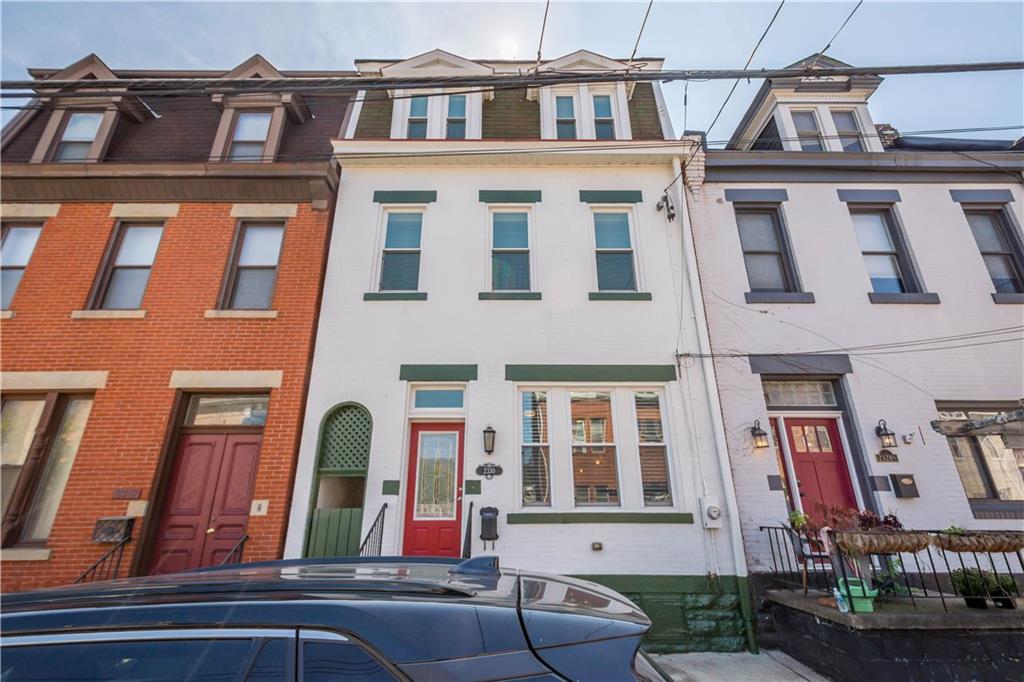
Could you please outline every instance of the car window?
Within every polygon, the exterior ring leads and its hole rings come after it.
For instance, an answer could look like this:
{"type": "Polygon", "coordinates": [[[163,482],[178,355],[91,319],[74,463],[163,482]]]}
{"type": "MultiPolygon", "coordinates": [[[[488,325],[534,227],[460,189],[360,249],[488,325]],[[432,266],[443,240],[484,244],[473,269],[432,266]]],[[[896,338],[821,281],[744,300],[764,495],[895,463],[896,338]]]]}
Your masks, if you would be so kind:
{"type": "Polygon", "coordinates": [[[4,647],[0,664],[0,682],[34,682],[71,679],[128,682],[178,682],[184,680],[214,682],[234,680],[254,645],[252,639],[199,639],[173,640],[138,641],[89,641],[4,647]]]}
{"type": "Polygon", "coordinates": [[[293,669],[294,654],[293,654],[294,640],[276,639],[268,639],[257,643],[258,649],[255,657],[244,678],[245,682],[277,682],[292,679],[288,669],[293,669]]]}
{"type": "Polygon", "coordinates": [[[302,643],[302,682],[327,682],[339,680],[356,680],[372,682],[390,682],[397,679],[373,657],[361,647],[355,644],[336,642],[306,641],[302,643]]]}

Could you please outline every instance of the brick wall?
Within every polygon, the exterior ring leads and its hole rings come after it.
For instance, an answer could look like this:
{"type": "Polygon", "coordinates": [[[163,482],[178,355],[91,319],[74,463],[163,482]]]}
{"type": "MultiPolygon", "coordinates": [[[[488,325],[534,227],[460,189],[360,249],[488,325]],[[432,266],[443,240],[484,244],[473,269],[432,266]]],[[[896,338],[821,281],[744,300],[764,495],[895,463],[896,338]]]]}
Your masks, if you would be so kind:
{"type": "MultiPolygon", "coordinates": [[[[110,547],[90,541],[95,518],[126,514],[127,501],[112,499],[114,488],[141,488],[143,500],[152,499],[154,479],[176,392],[168,386],[172,370],[283,370],[283,384],[272,392],[253,498],[270,500],[268,515],[250,518],[246,560],[269,560],[281,556],[318,304],[330,214],[300,204],[296,217],[287,221],[273,306],[280,313],[277,319],[204,319],[204,312],[215,307],[236,222],[225,204],[181,204],[178,216],[167,220],[143,303],[146,319],[71,320],[70,312],[84,307],[115,220],[109,217],[111,204],[63,204],[57,217],[48,220],[12,304],[14,318],[2,320],[2,371],[110,371],[106,388],[96,391],[92,411],[47,546],[52,550],[49,561],[3,561],[2,588],[4,592],[68,583],[110,547]]],[[[160,510],[149,508],[146,519],[139,519],[124,564],[129,566],[145,524],[157,521],[160,510]]]]}

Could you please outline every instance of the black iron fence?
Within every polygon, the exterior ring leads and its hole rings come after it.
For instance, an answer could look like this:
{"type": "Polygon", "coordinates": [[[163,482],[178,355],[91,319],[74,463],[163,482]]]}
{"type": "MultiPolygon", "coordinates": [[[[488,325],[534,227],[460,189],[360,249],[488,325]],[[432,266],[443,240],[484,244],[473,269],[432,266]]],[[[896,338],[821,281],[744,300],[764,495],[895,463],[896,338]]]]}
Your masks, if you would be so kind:
{"type": "Polygon", "coordinates": [[[82,583],[100,580],[110,580],[118,578],[121,565],[126,545],[131,541],[130,536],[121,539],[107,552],[75,579],[74,583],[82,583]]]}
{"type": "Polygon", "coordinates": [[[249,538],[248,534],[244,534],[234,545],[219,565],[221,566],[233,564],[241,563],[245,545],[249,538]]]}
{"type": "Polygon", "coordinates": [[[466,523],[462,547],[461,558],[471,558],[472,540],[473,510],[474,503],[470,500],[466,523]]]}
{"type": "Polygon", "coordinates": [[[371,527],[360,546],[358,556],[369,557],[379,557],[381,554],[385,515],[388,504],[385,502],[378,513],[371,527]]]}
{"type": "Polygon", "coordinates": [[[1016,600],[1024,594],[1024,533],[996,531],[951,532],[947,531],[813,531],[782,526],[763,526],[759,529],[767,535],[772,563],[772,583],[791,589],[801,588],[805,595],[812,591],[830,596],[839,595],[853,613],[873,612],[875,600],[907,603],[918,609],[920,600],[937,600],[945,611],[961,599],[968,607],[985,608],[991,603],[1000,608],[1016,608],[1016,600]]]}

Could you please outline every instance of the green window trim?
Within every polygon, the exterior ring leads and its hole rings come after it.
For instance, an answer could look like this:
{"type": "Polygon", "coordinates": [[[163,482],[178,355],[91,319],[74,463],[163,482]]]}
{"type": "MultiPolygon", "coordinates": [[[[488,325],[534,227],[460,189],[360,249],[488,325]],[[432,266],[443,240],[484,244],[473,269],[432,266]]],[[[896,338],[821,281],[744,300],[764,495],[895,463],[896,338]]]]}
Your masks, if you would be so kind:
{"type": "Polygon", "coordinates": [[[505,380],[510,381],[551,381],[622,382],[662,382],[676,380],[676,367],[672,365],[505,365],[505,380]]]}
{"type": "Polygon", "coordinates": [[[491,292],[478,292],[478,300],[541,300],[542,296],[540,292],[514,291],[495,291],[491,292]]]}
{"type": "Polygon", "coordinates": [[[649,292],[589,292],[588,299],[592,301],[648,301],[652,300],[652,294],[649,292]]]}
{"type": "Polygon", "coordinates": [[[427,292],[368,292],[363,295],[363,301],[416,301],[427,300],[427,292]]]}
{"type": "Polygon", "coordinates": [[[579,190],[580,201],[586,203],[603,203],[610,204],[633,203],[641,203],[643,200],[641,190],[579,190]]]}
{"type": "Polygon", "coordinates": [[[399,190],[395,191],[374,191],[373,200],[376,203],[403,204],[423,204],[436,202],[437,198],[437,192],[428,190],[399,190]]]}
{"type": "Polygon", "coordinates": [[[478,368],[476,364],[439,364],[435,365],[425,364],[402,364],[400,368],[400,380],[421,382],[438,381],[470,381],[477,380],[478,368]]]}
{"type": "Polygon", "coordinates": [[[479,201],[482,203],[537,203],[541,202],[542,193],[541,190],[479,190],[479,201]]]}
{"type": "Polygon", "coordinates": [[[599,524],[603,523],[626,524],[694,524],[693,513],[636,512],[557,512],[535,513],[510,513],[506,515],[506,523],[511,524],[599,524]]]}

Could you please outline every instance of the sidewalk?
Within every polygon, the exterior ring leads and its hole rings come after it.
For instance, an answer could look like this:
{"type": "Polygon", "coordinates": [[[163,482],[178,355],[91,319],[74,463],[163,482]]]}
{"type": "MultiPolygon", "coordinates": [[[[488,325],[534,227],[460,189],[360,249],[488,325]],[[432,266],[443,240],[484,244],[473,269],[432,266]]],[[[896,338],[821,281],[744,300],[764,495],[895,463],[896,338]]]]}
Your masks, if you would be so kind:
{"type": "Polygon", "coordinates": [[[758,655],[747,653],[705,653],[652,655],[655,662],[677,682],[747,682],[753,680],[760,682],[829,682],[826,678],[779,651],[767,650],[758,655]]]}

